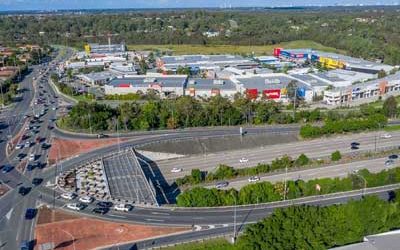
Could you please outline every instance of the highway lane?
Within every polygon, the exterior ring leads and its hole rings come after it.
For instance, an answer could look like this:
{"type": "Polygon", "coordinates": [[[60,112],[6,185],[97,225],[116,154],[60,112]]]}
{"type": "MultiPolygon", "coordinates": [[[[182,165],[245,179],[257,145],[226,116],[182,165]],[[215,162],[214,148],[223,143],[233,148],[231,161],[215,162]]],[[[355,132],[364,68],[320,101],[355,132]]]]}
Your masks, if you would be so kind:
{"type": "Polygon", "coordinates": [[[206,171],[214,171],[220,164],[224,164],[238,168],[243,168],[255,166],[259,163],[270,163],[275,159],[286,154],[294,158],[298,157],[302,152],[311,158],[317,158],[329,156],[333,152],[338,150],[342,153],[350,153],[358,151],[375,151],[375,141],[378,150],[388,147],[396,147],[400,146],[400,132],[391,132],[392,138],[386,139],[380,137],[385,132],[373,132],[369,133],[364,133],[327,138],[272,145],[265,147],[253,149],[240,150],[225,152],[220,152],[203,155],[199,155],[166,160],[156,161],[157,166],[162,172],[164,177],[171,182],[177,178],[190,174],[191,170],[197,168],[206,171]],[[351,150],[350,145],[353,142],[360,142],[360,150],[351,150]],[[171,170],[175,167],[184,169],[179,173],[171,173],[171,170]],[[242,158],[248,159],[248,163],[240,163],[238,160],[242,158]]]}
{"type": "MultiPolygon", "coordinates": [[[[284,173],[259,176],[261,182],[264,181],[268,181],[272,183],[283,182],[285,179],[290,180],[296,180],[300,179],[305,181],[322,178],[332,178],[336,177],[343,178],[349,175],[362,169],[367,169],[373,173],[377,173],[385,169],[389,169],[399,167],[400,163],[399,161],[394,164],[389,166],[385,166],[385,161],[389,159],[385,157],[375,159],[358,161],[349,163],[332,165],[323,167],[291,171],[288,172],[287,175],[284,173]]],[[[249,185],[248,176],[243,178],[228,180],[230,185],[222,189],[228,189],[232,188],[239,189],[244,186],[249,185]]],[[[211,188],[215,187],[215,184],[210,184],[205,187],[211,188]]]]}
{"type": "MultiPolygon", "coordinates": [[[[200,240],[218,236],[227,236],[232,237],[234,234],[234,230],[233,221],[231,223],[202,230],[189,232],[177,235],[174,235],[151,239],[147,239],[142,241],[129,243],[121,243],[120,245],[101,248],[102,249],[113,250],[118,249],[122,250],[137,249],[148,249],[169,246],[174,246],[175,244],[179,244],[183,242],[188,242],[200,240]]],[[[360,193],[349,197],[339,197],[335,199],[326,200],[322,200],[311,203],[308,205],[317,205],[324,206],[336,204],[342,204],[346,202],[351,199],[360,199],[362,195],[360,193]]],[[[247,224],[253,224],[251,223],[245,223],[238,221],[236,227],[236,235],[237,235],[243,232],[247,224]]],[[[384,199],[388,199],[388,195],[387,191],[382,191],[374,194],[384,199]]],[[[271,215],[272,211],[265,211],[264,217],[271,215]]]]}

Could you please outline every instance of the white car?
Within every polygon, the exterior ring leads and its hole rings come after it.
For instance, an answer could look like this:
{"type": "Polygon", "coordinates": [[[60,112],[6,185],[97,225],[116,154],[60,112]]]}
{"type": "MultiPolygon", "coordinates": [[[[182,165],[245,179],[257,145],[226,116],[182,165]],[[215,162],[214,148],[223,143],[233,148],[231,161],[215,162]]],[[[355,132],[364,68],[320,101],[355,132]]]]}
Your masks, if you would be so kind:
{"type": "Polygon", "coordinates": [[[223,182],[219,182],[214,186],[218,189],[223,188],[228,186],[229,184],[229,182],[225,181],[221,181],[223,182]]]}
{"type": "Polygon", "coordinates": [[[261,179],[257,176],[253,176],[249,178],[248,181],[251,182],[257,182],[261,179]]]}
{"type": "Polygon", "coordinates": [[[392,137],[390,134],[384,134],[380,136],[382,137],[380,138],[387,139],[388,139],[392,137]]]}
{"type": "Polygon", "coordinates": [[[78,203],[70,203],[66,205],[66,207],[72,210],[74,210],[79,211],[83,209],[84,207],[82,204],[78,203]]]}
{"type": "Polygon", "coordinates": [[[29,157],[29,161],[34,161],[36,157],[35,154],[30,154],[29,157]]]}
{"type": "Polygon", "coordinates": [[[16,147],[16,149],[23,149],[24,147],[24,145],[22,144],[17,144],[16,147]]]}
{"type": "Polygon", "coordinates": [[[76,196],[76,194],[71,192],[67,192],[69,193],[65,193],[61,194],[61,198],[68,200],[73,200],[76,196]]]}
{"type": "Polygon", "coordinates": [[[131,205],[120,203],[122,204],[117,204],[114,206],[114,210],[118,211],[127,212],[131,210],[132,206],[131,205]]]}
{"type": "Polygon", "coordinates": [[[30,147],[31,143],[30,141],[26,141],[25,143],[25,147],[30,147]]]}
{"type": "Polygon", "coordinates": [[[84,197],[80,197],[79,200],[80,202],[90,204],[88,203],[92,203],[94,200],[94,198],[89,196],[82,196],[84,197]]]}
{"type": "Polygon", "coordinates": [[[178,168],[174,167],[175,168],[171,169],[171,173],[178,173],[182,171],[182,168],[178,168]]]}
{"type": "Polygon", "coordinates": [[[244,158],[239,159],[239,162],[242,163],[246,163],[250,160],[249,159],[242,157],[244,158]]]}

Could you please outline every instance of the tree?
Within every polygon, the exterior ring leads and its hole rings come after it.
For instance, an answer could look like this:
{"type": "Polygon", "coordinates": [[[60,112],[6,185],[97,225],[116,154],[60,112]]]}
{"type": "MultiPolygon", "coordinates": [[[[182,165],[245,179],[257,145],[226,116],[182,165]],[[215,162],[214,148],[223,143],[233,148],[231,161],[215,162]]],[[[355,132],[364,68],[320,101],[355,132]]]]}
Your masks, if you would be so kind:
{"type": "Polygon", "coordinates": [[[332,153],[331,156],[331,160],[334,161],[339,161],[342,157],[340,151],[336,151],[332,153]]]}
{"type": "Polygon", "coordinates": [[[383,113],[384,113],[386,117],[391,118],[395,117],[397,113],[397,108],[398,104],[396,98],[392,96],[390,96],[384,101],[383,106],[383,113]]]}
{"type": "Polygon", "coordinates": [[[378,73],[378,78],[383,78],[387,76],[386,72],[384,70],[380,70],[378,73]]]}
{"type": "Polygon", "coordinates": [[[296,159],[295,164],[297,166],[303,166],[307,165],[310,161],[308,157],[304,154],[302,154],[296,159]]]}

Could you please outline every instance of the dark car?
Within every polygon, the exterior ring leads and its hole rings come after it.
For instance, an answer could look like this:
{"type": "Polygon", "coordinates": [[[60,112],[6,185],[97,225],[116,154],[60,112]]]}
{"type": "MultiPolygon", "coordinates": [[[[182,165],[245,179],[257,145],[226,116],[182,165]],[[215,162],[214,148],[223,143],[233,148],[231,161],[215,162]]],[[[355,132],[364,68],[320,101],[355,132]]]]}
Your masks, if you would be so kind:
{"type": "Polygon", "coordinates": [[[113,203],[112,202],[108,202],[100,201],[102,202],[98,202],[96,205],[99,207],[105,208],[109,208],[113,206],[113,203]]]}
{"type": "Polygon", "coordinates": [[[5,174],[11,172],[14,168],[15,167],[8,165],[6,165],[2,168],[2,172],[5,174]]]}
{"type": "Polygon", "coordinates": [[[387,157],[392,160],[398,159],[398,155],[394,154],[387,157]]]}
{"type": "Polygon", "coordinates": [[[20,246],[20,248],[18,249],[23,250],[31,250],[33,249],[33,245],[31,241],[23,240],[25,241],[21,241],[20,246]]]}
{"type": "Polygon", "coordinates": [[[26,211],[25,215],[25,219],[30,220],[34,218],[35,218],[35,217],[37,213],[37,209],[32,208],[28,208],[26,211]]]}
{"type": "Polygon", "coordinates": [[[24,186],[20,187],[18,193],[22,195],[23,196],[24,196],[30,192],[31,190],[31,188],[29,187],[22,187],[24,186]]]}
{"type": "Polygon", "coordinates": [[[51,146],[51,144],[43,143],[41,146],[42,149],[49,149],[51,146]]]}
{"type": "Polygon", "coordinates": [[[92,211],[92,213],[100,214],[104,215],[105,214],[109,211],[109,208],[107,207],[96,207],[98,208],[94,208],[92,211]]]}
{"type": "Polygon", "coordinates": [[[360,143],[358,142],[353,142],[352,141],[351,146],[360,146],[360,143]]]}
{"type": "Polygon", "coordinates": [[[29,171],[33,171],[35,169],[36,165],[35,164],[31,164],[31,163],[27,165],[26,170],[29,171]]]}
{"type": "Polygon", "coordinates": [[[36,186],[40,185],[43,181],[43,179],[41,178],[33,178],[32,181],[32,185],[36,186]]]}
{"type": "Polygon", "coordinates": [[[351,150],[358,150],[360,148],[358,146],[352,145],[351,148],[351,150]]]}
{"type": "Polygon", "coordinates": [[[20,161],[27,156],[25,155],[27,154],[21,153],[19,153],[17,156],[17,157],[20,161]]]}

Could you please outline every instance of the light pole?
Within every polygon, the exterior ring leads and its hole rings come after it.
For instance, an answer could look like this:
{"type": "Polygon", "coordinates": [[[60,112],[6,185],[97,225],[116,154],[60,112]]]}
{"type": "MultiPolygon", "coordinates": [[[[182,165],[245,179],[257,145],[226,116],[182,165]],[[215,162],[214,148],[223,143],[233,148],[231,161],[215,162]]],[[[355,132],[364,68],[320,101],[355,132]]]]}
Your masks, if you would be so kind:
{"type": "Polygon", "coordinates": [[[234,214],[233,218],[234,220],[233,222],[234,226],[233,235],[232,242],[235,243],[236,241],[236,235],[237,231],[236,226],[236,208],[237,204],[236,200],[236,196],[234,196],[233,192],[232,195],[234,199],[234,214]]]}
{"type": "Polygon", "coordinates": [[[75,239],[73,235],[67,231],[62,229],[60,229],[61,231],[69,235],[72,239],[73,245],[73,249],[76,250],[75,245],[75,239]]]}
{"type": "Polygon", "coordinates": [[[362,196],[364,196],[366,192],[367,184],[367,180],[360,174],[355,171],[353,171],[353,174],[359,177],[363,180],[364,184],[364,187],[362,191],[362,196]]]}
{"type": "Polygon", "coordinates": [[[284,185],[284,193],[283,198],[285,199],[283,199],[285,202],[286,198],[287,182],[287,178],[288,168],[286,163],[285,170],[284,185]]]}

